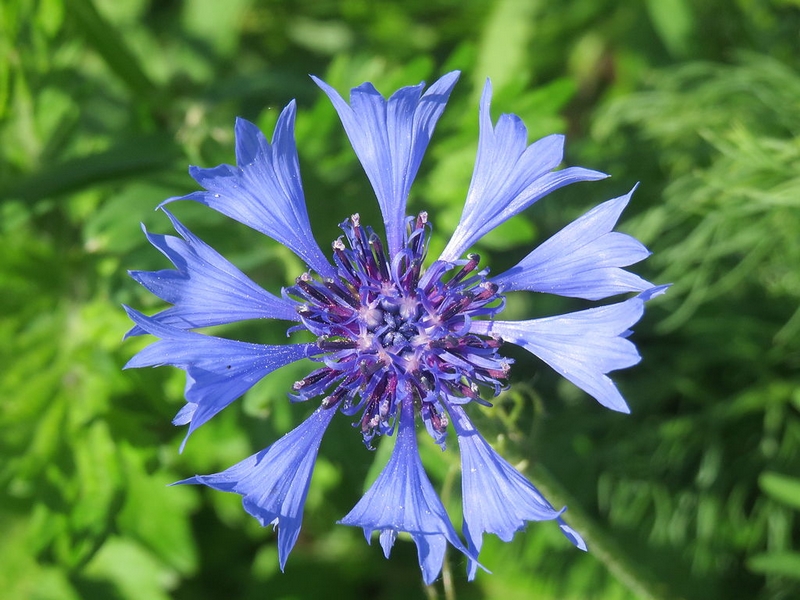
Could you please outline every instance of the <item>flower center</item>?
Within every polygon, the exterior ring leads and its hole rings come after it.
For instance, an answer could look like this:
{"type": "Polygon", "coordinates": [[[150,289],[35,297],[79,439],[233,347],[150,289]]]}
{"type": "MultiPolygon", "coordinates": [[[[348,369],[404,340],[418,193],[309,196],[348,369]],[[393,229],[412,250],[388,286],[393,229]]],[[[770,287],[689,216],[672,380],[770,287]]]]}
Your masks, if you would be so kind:
{"type": "Polygon", "coordinates": [[[323,407],[339,406],[345,414],[363,413],[359,423],[367,445],[374,435],[392,432],[399,402],[414,402],[432,437],[443,444],[447,421],[442,402],[464,403],[473,400],[481,402],[478,386],[488,386],[495,395],[501,390],[511,362],[497,355],[501,341],[469,333],[472,318],[496,314],[505,305],[494,284],[485,280],[486,270],[478,271],[479,257],[473,253],[458,263],[439,261],[422,271],[430,230],[425,213],[407,218],[405,244],[393,258],[386,257],[381,241],[371,228],[361,226],[358,214],[341,224],[349,249],[341,237],[332,244],[338,277],[320,280],[305,272],[286,293],[298,301],[298,311],[304,328],[316,335],[320,354],[314,359],[326,364],[292,386],[298,401],[325,394],[323,407]]]}

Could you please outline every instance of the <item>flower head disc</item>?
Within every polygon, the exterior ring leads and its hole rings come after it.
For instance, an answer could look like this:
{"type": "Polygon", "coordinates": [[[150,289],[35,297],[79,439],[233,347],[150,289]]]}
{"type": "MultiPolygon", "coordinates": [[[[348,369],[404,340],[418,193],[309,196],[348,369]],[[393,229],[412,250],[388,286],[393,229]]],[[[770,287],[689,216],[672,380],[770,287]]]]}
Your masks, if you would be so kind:
{"type": "Polygon", "coordinates": [[[472,318],[493,314],[504,307],[495,284],[485,280],[485,271],[478,271],[479,256],[473,255],[458,264],[437,262],[427,271],[422,271],[430,229],[425,212],[406,220],[406,233],[400,250],[390,261],[378,236],[368,227],[362,226],[357,214],[341,224],[348,246],[339,238],[333,245],[337,276],[319,281],[304,273],[286,293],[301,302],[298,313],[305,328],[319,337],[317,343],[325,365],[294,385],[295,398],[303,400],[326,394],[322,402],[325,407],[339,406],[346,415],[361,411],[360,427],[367,444],[375,434],[389,434],[394,428],[400,399],[415,404],[430,434],[442,445],[448,420],[442,405],[443,399],[459,404],[479,397],[478,386],[488,386],[498,394],[511,362],[498,355],[499,340],[470,334],[472,318]]]}
{"type": "Polygon", "coordinates": [[[181,480],[242,495],[244,508],[264,525],[276,526],[281,569],[297,539],[315,460],[328,424],[339,411],[354,420],[369,448],[375,436],[396,434],[395,450],[380,476],[342,522],[378,534],[387,558],[399,532],[409,533],[416,544],[424,581],[430,584],[441,571],[447,544],[465,554],[469,579],[474,578],[485,532],[507,541],[530,521],[553,520],[576,547],[587,545],[533,485],[490,446],[467,417],[469,402],[488,404],[480,395],[495,396],[506,386],[512,361],[500,355],[503,342],[523,347],[608,408],[626,413],[629,408],[607,373],[634,365],[640,359],[629,330],[642,316],[645,302],[664,290],[623,269],[649,255],[641,242],[613,230],[631,194],[603,203],[545,241],[507,272],[490,277],[477,254],[466,252],[488,232],[561,186],[605,178],[604,174],[578,167],[561,168],[563,136],[550,136],[528,145],[526,128],[517,115],[502,115],[495,124],[490,116],[491,88],[488,81],[480,101],[478,154],[460,222],[440,257],[425,264],[431,228],[426,212],[407,217],[408,192],[458,75],[450,72],[423,92],[424,84],[403,88],[386,99],[369,83],[352,89],[349,104],[329,85],[314,79],[331,100],[376,195],[387,234],[382,238],[355,214],[340,224],[344,234],[333,242],[330,261],[313,237],[304,198],[294,137],[294,102],[280,114],[271,143],[251,122],[236,121],[236,165],[189,169],[204,190],[164,201],[194,200],[247,225],[291,249],[309,268],[279,295],[266,291],[167,213],[180,238],[144,232],[150,242],[174,264],[175,270],[130,272],[134,279],[172,306],[150,317],[127,308],[134,325],[128,336],[151,334],[159,339],[129,360],[128,367],[171,365],[186,371],[186,403],[172,422],[193,432],[274,370],[308,357],[319,366],[293,385],[290,395],[295,401],[319,401],[309,419],[267,448],[219,473],[181,480]],[[423,468],[416,441],[417,416],[442,449],[450,422],[458,438],[462,469],[463,537],[461,541],[423,468]],[[631,292],[637,295],[620,302],[559,316],[521,321],[498,320],[506,291],[526,291],[595,300],[631,292]],[[294,323],[288,331],[307,330],[314,340],[277,346],[214,337],[194,330],[249,319],[266,319],[294,323]]]}

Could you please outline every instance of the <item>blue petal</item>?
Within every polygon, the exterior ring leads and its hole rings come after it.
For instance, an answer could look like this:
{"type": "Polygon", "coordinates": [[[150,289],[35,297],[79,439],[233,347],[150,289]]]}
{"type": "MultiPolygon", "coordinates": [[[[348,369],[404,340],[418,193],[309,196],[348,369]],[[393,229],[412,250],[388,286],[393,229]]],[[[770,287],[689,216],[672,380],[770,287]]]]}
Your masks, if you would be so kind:
{"type": "Polygon", "coordinates": [[[473,560],[478,558],[465,548],[455,532],[443,506],[425,473],[418,452],[412,403],[407,398],[403,400],[396,444],[389,462],[364,496],[339,523],[363,528],[368,540],[372,532],[379,531],[381,544],[387,557],[398,531],[408,532],[416,543],[420,565],[426,584],[431,584],[438,576],[442,567],[447,541],[473,560]]]}
{"type": "Polygon", "coordinates": [[[294,137],[295,103],[291,102],[282,112],[276,125],[271,145],[261,131],[253,124],[241,118],[237,119],[235,127],[237,167],[224,164],[210,169],[191,167],[190,174],[207,191],[195,192],[183,197],[170,198],[161,205],[183,199],[200,202],[276,240],[291,249],[313,269],[324,276],[333,276],[334,271],[315,241],[311,229],[303,194],[294,137]]]}
{"type": "Polygon", "coordinates": [[[519,117],[508,114],[500,115],[496,127],[492,126],[490,111],[491,85],[488,79],[481,99],[479,143],[475,167],[460,222],[440,259],[451,262],[456,260],[484,235],[552,191],[574,182],[604,179],[606,175],[598,172],[576,167],[553,171],[562,161],[564,137],[560,135],[548,136],[527,146],[527,129],[519,117]]]}
{"type": "Polygon", "coordinates": [[[349,106],[332,87],[315,77],[312,78],[329,97],[341,120],[352,146],[362,165],[374,189],[383,215],[390,255],[394,256],[402,246],[405,229],[406,204],[410,188],[415,177],[437,121],[442,113],[459,73],[454,71],[442,77],[423,94],[424,83],[399,89],[387,100],[368,82],[351,90],[349,106]]]}
{"type": "MultiPolygon", "coordinates": [[[[274,296],[256,284],[204,242],[195,236],[171,214],[165,210],[173,225],[183,239],[172,236],[152,234],[145,231],[148,240],[174,264],[177,270],[145,271],[129,271],[131,277],[160,298],[174,305],[152,317],[158,322],[184,329],[188,329],[223,324],[239,320],[267,318],[296,321],[300,320],[293,304],[285,299],[274,296]]],[[[140,335],[147,332],[136,325],[125,336],[140,335]]]]}
{"type": "Polygon", "coordinates": [[[612,305],[588,309],[559,316],[515,322],[503,321],[473,321],[470,332],[481,335],[491,335],[521,346],[542,360],[567,379],[588,393],[603,405],[617,411],[628,413],[629,409],[617,388],[606,373],[631,366],[639,362],[640,357],[634,344],[625,338],[630,334],[629,328],[641,318],[645,301],[663,292],[668,286],[659,286],[646,291],[633,298],[612,305]]]}
{"type": "Polygon", "coordinates": [[[267,345],[248,343],[209,336],[169,326],[125,306],[130,318],[144,331],[161,339],[143,349],[126,364],[125,368],[137,368],[151,366],[171,365],[185,370],[187,375],[185,395],[187,404],[178,414],[173,422],[177,425],[190,424],[181,449],[192,432],[242,395],[266,375],[283,366],[309,356],[317,349],[314,343],[304,344],[267,345]]]}
{"type": "Polygon", "coordinates": [[[336,409],[319,408],[299,426],[282,437],[268,448],[219,473],[208,475],[199,475],[176,483],[179,484],[203,484],[217,490],[237,493],[243,496],[243,505],[246,511],[257,519],[263,527],[273,523],[278,532],[278,547],[280,567],[283,571],[289,555],[297,540],[302,523],[303,509],[321,440],[336,409]]]}
{"type": "Polygon", "coordinates": [[[607,201],[585,214],[544,242],[513,268],[492,279],[503,291],[526,290],[596,300],[625,292],[640,291],[653,287],[651,283],[621,268],[638,262],[650,255],[649,251],[639,242],[630,236],[612,231],[634,190],[626,195],[607,201]]]}
{"type": "MultiPolygon", "coordinates": [[[[569,540],[584,551],[586,546],[581,537],[561,521],[560,516],[564,509],[556,510],[529,481],[495,451],[478,432],[468,418],[462,407],[457,405],[448,405],[458,437],[461,457],[463,510],[464,518],[463,532],[470,550],[477,556],[481,549],[484,533],[493,533],[506,543],[530,521],[555,520],[570,531],[569,540]]],[[[468,566],[468,574],[470,581],[474,578],[478,564],[470,559],[468,566]]]]}

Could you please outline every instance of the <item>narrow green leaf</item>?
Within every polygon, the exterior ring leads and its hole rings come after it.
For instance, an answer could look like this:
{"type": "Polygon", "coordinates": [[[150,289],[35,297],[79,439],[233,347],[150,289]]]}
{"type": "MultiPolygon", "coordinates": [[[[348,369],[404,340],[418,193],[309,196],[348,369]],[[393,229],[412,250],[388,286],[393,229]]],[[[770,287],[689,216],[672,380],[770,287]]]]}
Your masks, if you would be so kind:
{"type": "Polygon", "coordinates": [[[161,134],[127,139],[103,152],[71,160],[60,164],[47,166],[4,189],[0,190],[0,198],[15,198],[32,201],[47,197],[71,192],[89,185],[111,180],[117,180],[146,172],[168,167],[175,158],[181,155],[180,150],[171,137],[161,134]]]}
{"type": "Polygon", "coordinates": [[[760,573],[774,575],[780,575],[800,579],[800,553],[796,552],[773,552],[769,553],[764,553],[753,556],[748,559],[747,565],[750,570],[760,573]]]}
{"type": "Polygon", "coordinates": [[[474,82],[476,93],[480,94],[487,76],[491,78],[495,92],[518,79],[521,73],[527,72],[524,66],[528,58],[528,45],[534,34],[534,18],[542,4],[536,1],[522,2],[515,0],[502,0],[495,4],[494,10],[483,31],[478,61],[473,71],[476,78],[474,82]]]}
{"type": "Polygon", "coordinates": [[[776,500],[793,508],[800,510],[800,478],[792,477],[770,472],[764,472],[759,478],[759,485],[764,492],[776,500]]]}

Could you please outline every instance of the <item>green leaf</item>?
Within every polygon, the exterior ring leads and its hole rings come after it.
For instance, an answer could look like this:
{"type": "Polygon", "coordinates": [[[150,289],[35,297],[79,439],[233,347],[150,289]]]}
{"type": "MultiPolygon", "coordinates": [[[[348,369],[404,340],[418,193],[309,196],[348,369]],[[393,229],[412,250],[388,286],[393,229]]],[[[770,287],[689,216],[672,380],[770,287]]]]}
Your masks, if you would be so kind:
{"type": "Polygon", "coordinates": [[[159,134],[128,139],[121,142],[103,152],[74,159],[55,165],[49,165],[0,191],[0,198],[17,198],[31,201],[75,191],[83,187],[108,181],[117,181],[147,172],[160,170],[170,167],[175,158],[181,155],[181,151],[170,136],[159,134]]]}
{"type": "Polygon", "coordinates": [[[525,76],[529,71],[524,67],[528,59],[528,47],[534,33],[534,18],[542,3],[534,1],[522,2],[515,0],[501,0],[495,4],[494,10],[483,31],[478,59],[473,72],[475,77],[473,82],[476,94],[480,95],[487,77],[491,78],[494,90],[497,91],[525,76]]]}
{"type": "Polygon", "coordinates": [[[8,518],[0,512],[0,524],[3,534],[0,538],[0,587],[4,598],[11,598],[45,600],[79,600],[80,597],[72,587],[66,572],[58,568],[45,566],[38,562],[26,542],[30,532],[24,519],[16,519],[8,518]]]}
{"type": "Polygon", "coordinates": [[[153,184],[146,180],[132,182],[120,190],[100,206],[86,221],[83,231],[85,249],[90,252],[111,252],[122,254],[140,246],[145,246],[147,241],[140,227],[130,225],[142,223],[149,229],[156,228],[164,228],[165,220],[163,213],[153,210],[162,200],[172,195],[174,190],[158,185],[153,184]]]}
{"type": "Polygon", "coordinates": [[[791,577],[796,579],[800,579],[800,553],[796,552],[771,552],[756,555],[749,558],[747,562],[748,569],[758,573],[791,577]]]}
{"type": "Polygon", "coordinates": [[[43,32],[50,37],[54,37],[61,28],[64,20],[64,4],[62,0],[41,0],[39,3],[36,18],[38,25],[43,32]]]}
{"type": "Polygon", "coordinates": [[[119,593],[111,597],[127,600],[138,600],[144,598],[151,600],[169,600],[167,589],[177,586],[178,580],[173,570],[167,568],[151,554],[135,541],[125,538],[115,537],[109,539],[86,567],[82,574],[88,579],[100,582],[111,582],[119,593]]]}
{"type": "Polygon", "coordinates": [[[672,55],[683,56],[689,54],[690,44],[694,30],[694,20],[691,9],[691,4],[683,0],[648,0],[646,4],[653,25],[662,41],[672,55]]]}
{"type": "Polygon", "coordinates": [[[79,486],[77,496],[73,501],[70,517],[71,526],[78,531],[85,530],[99,536],[104,531],[116,498],[120,491],[121,477],[115,445],[105,421],[97,420],[87,427],[81,435],[73,441],[74,458],[77,470],[76,482],[79,486]]]}
{"type": "Polygon", "coordinates": [[[764,492],[776,500],[793,508],[800,510],[800,478],[787,476],[772,472],[764,472],[759,478],[759,485],[764,492]]]}
{"type": "Polygon", "coordinates": [[[127,483],[127,492],[124,504],[117,517],[120,533],[139,542],[173,569],[184,575],[191,574],[197,567],[197,556],[193,541],[188,515],[194,507],[196,495],[184,486],[169,487],[178,477],[165,472],[148,473],[144,468],[142,455],[134,448],[126,445],[123,449],[125,478],[127,483]]]}
{"type": "Polygon", "coordinates": [[[218,54],[225,56],[233,53],[237,48],[239,41],[239,35],[244,31],[237,25],[243,20],[252,0],[229,0],[222,2],[215,0],[188,0],[182,3],[183,8],[182,23],[188,32],[215,48],[218,54]]]}

